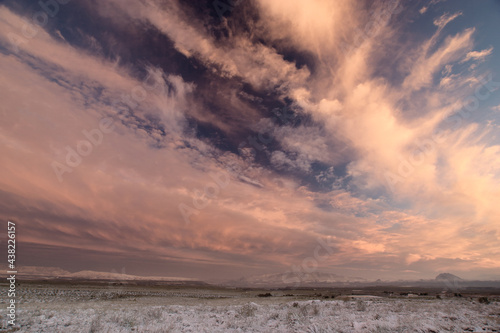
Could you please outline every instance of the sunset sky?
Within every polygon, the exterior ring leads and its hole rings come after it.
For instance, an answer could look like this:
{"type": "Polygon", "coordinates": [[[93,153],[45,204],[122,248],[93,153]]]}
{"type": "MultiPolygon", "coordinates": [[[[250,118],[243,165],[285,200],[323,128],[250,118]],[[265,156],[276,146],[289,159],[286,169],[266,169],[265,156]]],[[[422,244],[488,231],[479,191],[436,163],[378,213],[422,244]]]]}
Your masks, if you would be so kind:
{"type": "Polygon", "coordinates": [[[130,0],[7,0],[0,3],[0,218],[17,222],[18,265],[56,267],[70,271],[89,270],[221,280],[290,271],[292,267],[369,279],[428,279],[446,271],[468,279],[500,279],[500,0],[399,1],[319,0],[242,0],[232,1],[130,0]]]}

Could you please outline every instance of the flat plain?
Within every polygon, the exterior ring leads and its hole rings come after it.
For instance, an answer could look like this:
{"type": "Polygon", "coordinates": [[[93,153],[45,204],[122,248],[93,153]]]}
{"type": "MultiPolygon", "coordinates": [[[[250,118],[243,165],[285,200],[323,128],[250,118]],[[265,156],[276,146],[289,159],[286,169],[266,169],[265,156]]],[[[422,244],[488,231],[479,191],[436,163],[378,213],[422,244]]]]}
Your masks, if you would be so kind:
{"type": "Polygon", "coordinates": [[[17,326],[6,327],[6,288],[2,288],[0,314],[2,318],[1,331],[6,332],[257,332],[478,332],[500,332],[500,298],[497,291],[471,290],[453,293],[430,289],[422,289],[377,287],[357,289],[339,288],[262,290],[215,287],[211,286],[121,285],[60,283],[56,284],[31,282],[18,284],[17,293],[17,326]]]}

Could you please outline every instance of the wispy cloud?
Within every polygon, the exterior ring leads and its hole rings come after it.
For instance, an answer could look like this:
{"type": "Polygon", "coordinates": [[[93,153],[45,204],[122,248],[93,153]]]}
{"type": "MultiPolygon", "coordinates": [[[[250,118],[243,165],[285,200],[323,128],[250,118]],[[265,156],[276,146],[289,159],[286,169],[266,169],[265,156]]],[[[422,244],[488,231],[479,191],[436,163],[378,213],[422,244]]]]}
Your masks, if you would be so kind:
{"type": "Polygon", "coordinates": [[[480,51],[472,51],[468,53],[467,54],[465,58],[462,62],[465,62],[471,60],[482,60],[493,53],[493,47],[489,47],[491,48],[480,51]]]}

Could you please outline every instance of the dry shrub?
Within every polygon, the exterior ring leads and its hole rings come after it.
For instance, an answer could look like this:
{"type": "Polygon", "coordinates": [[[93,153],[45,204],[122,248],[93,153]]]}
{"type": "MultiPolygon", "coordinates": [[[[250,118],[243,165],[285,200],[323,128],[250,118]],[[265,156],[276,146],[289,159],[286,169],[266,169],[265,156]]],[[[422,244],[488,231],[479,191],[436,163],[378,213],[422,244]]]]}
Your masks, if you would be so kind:
{"type": "Polygon", "coordinates": [[[245,304],[238,310],[238,314],[243,317],[249,317],[254,316],[257,309],[254,305],[250,304],[245,304]]]}
{"type": "Polygon", "coordinates": [[[488,298],[486,297],[480,297],[479,299],[478,297],[478,302],[484,304],[489,304],[490,302],[488,298]]]}
{"type": "Polygon", "coordinates": [[[101,331],[102,329],[101,319],[99,316],[95,316],[90,325],[89,332],[90,333],[96,333],[101,331]]]}
{"type": "Polygon", "coordinates": [[[160,308],[153,308],[148,310],[147,315],[148,317],[155,320],[159,320],[162,316],[162,309],[160,308]]]}
{"type": "Polygon", "coordinates": [[[362,312],[366,311],[366,306],[365,302],[361,300],[357,300],[356,303],[356,307],[357,311],[362,311],[362,312]]]}

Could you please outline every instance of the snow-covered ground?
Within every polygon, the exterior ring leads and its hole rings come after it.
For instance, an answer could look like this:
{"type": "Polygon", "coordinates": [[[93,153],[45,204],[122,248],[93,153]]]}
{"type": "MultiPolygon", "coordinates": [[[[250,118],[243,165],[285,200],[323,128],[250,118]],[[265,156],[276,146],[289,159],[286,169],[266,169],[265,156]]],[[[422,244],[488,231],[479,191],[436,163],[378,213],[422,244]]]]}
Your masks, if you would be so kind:
{"type": "MultiPolygon", "coordinates": [[[[389,332],[500,332],[500,304],[497,300],[488,304],[478,302],[477,298],[451,298],[445,299],[425,298],[359,298],[341,297],[319,300],[302,300],[285,297],[258,298],[253,295],[239,295],[235,293],[219,294],[204,290],[197,296],[193,290],[168,292],[155,291],[99,290],[80,290],[76,289],[52,290],[48,288],[20,290],[21,303],[17,311],[19,332],[201,332],[389,332]]],[[[6,305],[3,299],[0,312],[2,319],[6,318],[6,305]]]]}

